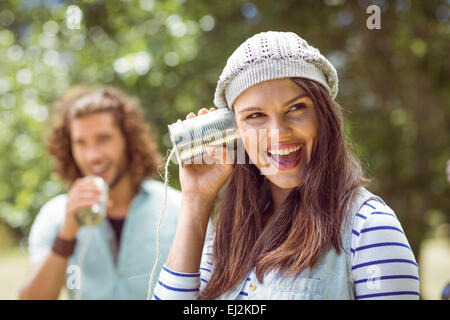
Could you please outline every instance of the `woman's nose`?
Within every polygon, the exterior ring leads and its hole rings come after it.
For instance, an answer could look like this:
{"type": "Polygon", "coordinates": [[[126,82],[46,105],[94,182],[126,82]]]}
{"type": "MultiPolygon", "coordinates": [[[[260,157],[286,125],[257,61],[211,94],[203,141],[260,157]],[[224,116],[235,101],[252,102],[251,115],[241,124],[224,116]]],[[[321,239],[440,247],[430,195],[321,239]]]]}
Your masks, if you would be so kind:
{"type": "Polygon", "coordinates": [[[285,120],[280,117],[274,117],[270,123],[269,134],[271,138],[271,139],[276,137],[283,141],[290,137],[292,133],[292,129],[289,124],[285,120]]]}

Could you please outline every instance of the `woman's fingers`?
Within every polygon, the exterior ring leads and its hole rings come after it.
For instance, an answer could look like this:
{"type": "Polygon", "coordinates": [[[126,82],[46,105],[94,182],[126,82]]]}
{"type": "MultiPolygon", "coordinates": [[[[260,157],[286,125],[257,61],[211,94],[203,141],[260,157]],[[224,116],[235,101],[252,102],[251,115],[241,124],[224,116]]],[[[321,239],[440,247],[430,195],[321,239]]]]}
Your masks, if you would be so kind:
{"type": "MultiPolygon", "coordinates": [[[[198,112],[198,115],[202,115],[212,111],[213,111],[217,110],[213,107],[209,109],[209,110],[205,108],[201,108],[198,112]]],[[[188,119],[196,117],[196,114],[192,112],[190,112],[186,117],[186,119],[188,119]]]]}
{"type": "Polygon", "coordinates": [[[190,112],[186,117],[186,119],[194,118],[196,115],[192,112],[190,112]]]}
{"type": "Polygon", "coordinates": [[[208,110],[205,108],[203,108],[199,110],[198,115],[200,115],[208,113],[208,110]]]}
{"type": "Polygon", "coordinates": [[[206,153],[215,163],[224,164],[233,164],[234,162],[234,155],[232,150],[230,150],[224,146],[206,146],[206,153]]]}

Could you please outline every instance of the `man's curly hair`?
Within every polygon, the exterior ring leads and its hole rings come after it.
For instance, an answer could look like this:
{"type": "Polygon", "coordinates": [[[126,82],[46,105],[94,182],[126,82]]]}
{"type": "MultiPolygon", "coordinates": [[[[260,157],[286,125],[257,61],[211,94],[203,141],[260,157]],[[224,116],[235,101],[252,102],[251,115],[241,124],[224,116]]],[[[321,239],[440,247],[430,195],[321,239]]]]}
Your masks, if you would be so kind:
{"type": "Polygon", "coordinates": [[[71,120],[99,112],[109,112],[113,115],[115,123],[121,130],[125,138],[128,161],[128,167],[135,193],[139,190],[141,184],[144,179],[152,177],[156,174],[162,158],[158,150],[157,144],[153,141],[148,124],[146,123],[138,100],[128,96],[117,88],[106,87],[95,89],[78,86],[71,89],[59,100],[54,103],[53,110],[52,124],[45,138],[47,150],[53,159],[55,170],[59,177],[66,183],[71,184],[78,178],[83,176],[72,155],[70,127],[71,120]]]}

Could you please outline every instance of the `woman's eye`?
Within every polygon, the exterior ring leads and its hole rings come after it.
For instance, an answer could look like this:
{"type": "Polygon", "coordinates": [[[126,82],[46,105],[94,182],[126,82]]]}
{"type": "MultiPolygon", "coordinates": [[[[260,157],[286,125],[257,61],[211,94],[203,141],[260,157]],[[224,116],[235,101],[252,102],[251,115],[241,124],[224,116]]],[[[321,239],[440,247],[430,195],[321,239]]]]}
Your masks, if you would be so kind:
{"type": "Polygon", "coordinates": [[[298,103],[300,104],[296,104],[291,107],[288,111],[288,112],[293,111],[301,110],[306,108],[306,104],[304,103],[298,103]]]}
{"type": "Polygon", "coordinates": [[[246,117],[246,119],[256,119],[264,116],[264,114],[259,112],[255,113],[253,113],[246,117]]]}

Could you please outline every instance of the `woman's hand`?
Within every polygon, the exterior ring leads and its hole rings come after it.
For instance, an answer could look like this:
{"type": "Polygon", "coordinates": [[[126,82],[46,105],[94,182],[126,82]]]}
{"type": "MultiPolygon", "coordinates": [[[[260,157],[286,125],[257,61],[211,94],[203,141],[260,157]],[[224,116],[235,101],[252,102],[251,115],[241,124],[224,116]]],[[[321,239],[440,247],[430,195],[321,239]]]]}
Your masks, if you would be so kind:
{"type": "MultiPolygon", "coordinates": [[[[225,183],[231,174],[233,168],[233,164],[225,163],[226,147],[221,146],[208,149],[207,161],[200,164],[186,164],[179,166],[180,180],[182,192],[182,196],[180,212],[178,220],[177,228],[168,257],[166,261],[166,266],[173,271],[190,273],[194,272],[198,272],[202,255],[202,250],[208,223],[215,199],[219,190],[225,183]]],[[[214,107],[209,110],[203,108],[197,113],[200,116],[209,112],[214,112],[214,107]]],[[[195,117],[194,112],[187,115],[186,119],[195,117]]]]}
{"type": "MultiPolygon", "coordinates": [[[[219,147],[211,147],[207,149],[208,155],[204,155],[204,159],[201,164],[185,164],[179,167],[180,184],[182,189],[183,195],[188,197],[191,195],[201,196],[214,201],[217,194],[220,189],[225,183],[231,174],[234,165],[226,162],[227,158],[226,156],[228,151],[224,145],[219,147]]],[[[214,112],[216,108],[206,109],[204,108],[198,111],[198,115],[200,116],[209,112],[214,112]]],[[[191,113],[187,115],[186,120],[197,116],[193,113],[191,113]]]]}

